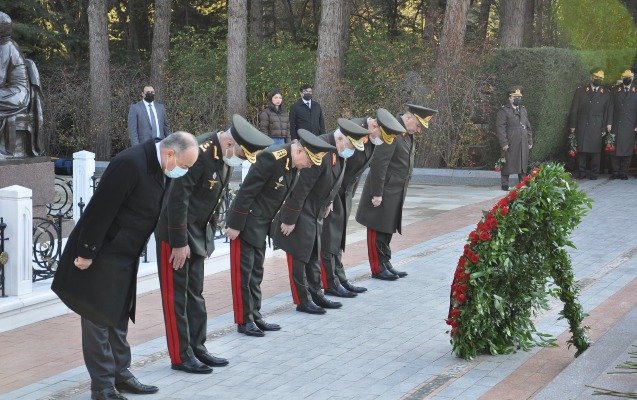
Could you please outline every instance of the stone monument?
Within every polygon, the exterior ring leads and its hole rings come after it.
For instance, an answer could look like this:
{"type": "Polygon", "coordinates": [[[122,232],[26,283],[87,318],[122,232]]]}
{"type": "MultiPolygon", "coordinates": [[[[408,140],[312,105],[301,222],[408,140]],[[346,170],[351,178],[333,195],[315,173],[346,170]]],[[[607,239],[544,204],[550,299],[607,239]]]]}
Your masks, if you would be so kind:
{"type": "Polygon", "coordinates": [[[53,201],[54,189],[54,169],[49,156],[45,155],[48,141],[44,133],[43,120],[43,98],[38,71],[34,62],[24,58],[17,43],[12,38],[12,20],[7,14],[0,12],[0,188],[17,185],[32,189],[34,214],[41,214],[41,208],[53,201]]]}

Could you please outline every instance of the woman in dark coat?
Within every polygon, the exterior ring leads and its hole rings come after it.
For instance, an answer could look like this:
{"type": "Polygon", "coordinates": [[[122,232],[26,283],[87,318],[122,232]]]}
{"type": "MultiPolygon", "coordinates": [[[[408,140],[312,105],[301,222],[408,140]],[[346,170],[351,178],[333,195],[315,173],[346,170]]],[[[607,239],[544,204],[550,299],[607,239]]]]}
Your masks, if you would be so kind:
{"type": "Polygon", "coordinates": [[[274,140],[274,145],[277,145],[290,142],[290,127],[288,114],[284,111],[282,103],[282,95],[280,89],[273,89],[268,95],[268,105],[261,113],[259,117],[259,130],[266,134],[274,140]]]}

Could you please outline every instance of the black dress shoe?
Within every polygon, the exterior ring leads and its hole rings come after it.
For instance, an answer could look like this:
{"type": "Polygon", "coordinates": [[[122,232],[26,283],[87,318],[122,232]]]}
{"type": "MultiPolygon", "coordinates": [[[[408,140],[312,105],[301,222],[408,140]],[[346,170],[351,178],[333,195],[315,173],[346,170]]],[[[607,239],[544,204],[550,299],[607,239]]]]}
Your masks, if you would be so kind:
{"type": "Polygon", "coordinates": [[[593,175],[592,174],[589,178],[589,180],[597,180],[598,178],[597,176],[593,175]]]}
{"type": "Polygon", "coordinates": [[[237,328],[237,331],[244,334],[248,336],[258,337],[262,337],[266,335],[265,334],[254,322],[249,322],[245,324],[239,324],[237,328]]]}
{"type": "Polygon", "coordinates": [[[509,186],[507,185],[501,185],[501,189],[504,191],[508,191],[509,190],[509,186]]]}
{"type": "Polygon", "coordinates": [[[255,321],[255,323],[260,330],[265,331],[277,331],[281,330],[281,328],[278,324],[270,323],[269,323],[262,319],[259,319],[255,321]]]}
{"type": "Polygon", "coordinates": [[[621,176],[620,174],[620,179],[623,180],[628,180],[628,176],[626,174],[622,174],[621,176]]]}
{"type": "Polygon", "coordinates": [[[378,274],[372,274],[372,278],[383,280],[391,281],[396,280],[399,278],[397,275],[393,274],[387,270],[383,270],[378,274]]]}
{"type": "Polygon", "coordinates": [[[612,174],[609,179],[609,180],[613,180],[620,179],[620,175],[618,174],[612,174]]]}
{"type": "Polygon", "coordinates": [[[407,272],[395,270],[392,266],[386,266],[387,271],[399,277],[400,278],[406,277],[408,274],[407,272]]]}
{"type": "Polygon", "coordinates": [[[91,400],[127,400],[127,398],[119,393],[118,390],[112,387],[100,390],[91,390],[91,400]]]}
{"type": "Polygon", "coordinates": [[[342,307],[342,303],[329,300],[325,296],[321,295],[315,295],[317,296],[312,296],[313,302],[319,306],[326,309],[337,309],[342,307]]]}
{"type": "Polygon", "coordinates": [[[228,360],[224,358],[216,357],[207,352],[206,353],[195,355],[196,358],[204,364],[211,367],[221,367],[225,366],[229,364],[228,360]]]}
{"type": "Polygon", "coordinates": [[[349,291],[355,293],[362,293],[367,291],[367,288],[363,287],[355,286],[351,284],[347,281],[346,281],[342,283],[342,286],[349,291]]]}
{"type": "Polygon", "coordinates": [[[351,292],[345,288],[339,283],[325,290],[325,294],[338,297],[348,298],[352,298],[357,296],[357,294],[353,292],[351,292]]]}
{"type": "Polygon", "coordinates": [[[181,364],[172,364],[171,367],[172,369],[197,374],[208,374],[213,372],[213,369],[207,365],[202,363],[195,358],[190,358],[192,359],[187,360],[181,364]]]}
{"type": "Polygon", "coordinates": [[[303,312],[311,314],[325,314],[326,310],[318,306],[313,302],[312,301],[308,301],[297,305],[296,310],[300,312],[303,312]]]}
{"type": "Polygon", "coordinates": [[[126,392],[136,394],[150,394],[155,393],[160,389],[156,386],[142,384],[137,378],[133,377],[125,381],[119,382],[115,384],[116,389],[122,392],[126,392]]]}

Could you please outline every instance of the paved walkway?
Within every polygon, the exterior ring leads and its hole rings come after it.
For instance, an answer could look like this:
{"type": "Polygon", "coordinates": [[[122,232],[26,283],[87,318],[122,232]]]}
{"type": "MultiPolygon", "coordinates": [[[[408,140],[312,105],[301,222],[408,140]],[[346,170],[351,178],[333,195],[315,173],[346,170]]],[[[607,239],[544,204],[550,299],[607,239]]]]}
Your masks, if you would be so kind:
{"type": "MultiPolygon", "coordinates": [[[[263,338],[252,338],[236,333],[232,318],[229,273],[223,270],[207,278],[205,285],[209,316],[209,351],[231,359],[228,367],[215,369],[213,375],[192,375],[170,370],[166,351],[159,297],[156,290],[139,297],[139,324],[131,325],[130,340],[133,350],[133,371],[142,381],[158,385],[161,392],[151,396],[129,396],[147,399],[303,399],[419,399],[423,398],[458,399],[488,398],[493,399],[552,398],[551,382],[559,382],[560,376],[610,339],[617,349],[595,376],[603,387],[603,374],[637,342],[637,330],[623,329],[630,338],[618,343],[614,329],[630,326],[637,303],[637,238],[628,222],[637,218],[637,186],[634,181],[584,181],[582,186],[594,200],[594,207],[572,237],[579,249],[571,251],[576,275],[582,285],[581,302],[590,316],[587,320],[595,344],[577,360],[572,357],[575,351],[564,344],[568,337],[566,322],[557,319],[561,303],[551,302],[551,309],[538,316],[536,324],[540,330],[558,336],[560,348],[540,348],[505,356],[481,356],[469,362],[454,357],[444,323],[448,306],[449,285],[467,233],[502,192],[492,188],[440,187],[413,185],[406,206],[408,223],[403,236],[394,236],[395,266],[410,273],[408,277],[394,282],[371,280],[366,259],[365,231],[354,222],[347,227],[350,243],[345,258],[349,277],[370,290],[354,299],[343,299],[344,307],[321,316],[311,316],[293,311],[283,255],[276,251],[267,259],[264,309],[269,320],[283,325],[283,331],[269,333],[263,338]]],[[[0,334],[0,394],[0,399],[89,399],[88,376],[81,360],[78,317],[70,314],[0,334]]],[[[593,390],[579,387],[584,396],[593,390]]],[[[600,358],[586,357],[594,364],[600,358]]]]}

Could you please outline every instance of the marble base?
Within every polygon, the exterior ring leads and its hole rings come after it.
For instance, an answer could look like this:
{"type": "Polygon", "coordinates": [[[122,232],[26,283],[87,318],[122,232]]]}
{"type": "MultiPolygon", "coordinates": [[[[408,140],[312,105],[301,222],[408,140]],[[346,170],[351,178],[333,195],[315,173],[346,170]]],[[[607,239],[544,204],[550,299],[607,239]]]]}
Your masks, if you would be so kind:
{"type": "Polygon", "coordinates": [[[39,214],[38,210],[54,200],[54,185],[55,177],[53,164],[48,156],[17,159],[11,159],[0,161],[0,188],[16,185],[22,186],[31,189],[33,193],[33,204],[34,214],[39,214]]]}

